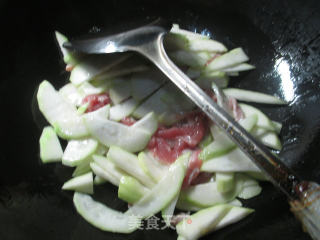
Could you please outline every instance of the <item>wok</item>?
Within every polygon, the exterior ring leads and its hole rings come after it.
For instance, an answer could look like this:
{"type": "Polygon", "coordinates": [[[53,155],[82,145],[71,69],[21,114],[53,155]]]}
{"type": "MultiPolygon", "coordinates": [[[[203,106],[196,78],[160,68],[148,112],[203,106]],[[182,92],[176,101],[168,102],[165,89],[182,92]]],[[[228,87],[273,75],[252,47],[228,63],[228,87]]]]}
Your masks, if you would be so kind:
{"type": "MultiPolygon", "coordinates": [[[[2,74],[0,79],[1,139],[0,208],[0,239],[146,239],[176,239],[176,232],[171,230],[151,230],[137,231],[131,235],[115,234],[100,231],[87,223],[76,212],[72,203],[72,194],[60,190],[62,183],[70,177],[71,170],[58,164],[44,165],[40,163],[38,140],[45,122],[35,106],[34,97],[38,85],[43,79],[47,79],[57,87],[62,86],[68,78],[54,39],[54,29],[74,38],[88,31],[97,31],[101,28],[106,29],[113,29],[116,24],[130,23],[137,19],[147,20],[156,17],[162,17],[193,31],[209,33],[215,38],[225,43],[229,49],[242,46],[257,69],[230,80],[232,86],[274,94],[289,101],[290,105],[280,107],[257,105],[273,119],[283,123],[281,134],[283,149],[280,153],[280,157],[301,176],[307,180],[320,181],[320,162],[318,158],[320,151],[320,96],[319,92],[320,62],[319,56],[320,36],[320,23],[319,2],[315,0],[301,1],[296,0],[286,1],[249,0],[241,1],[190,1],[131,1],[120,0],[116,1],[93,2],[67,1],[62,3],[41,1],[26,2],[21,4],[14,1],[2,1],[0,6],[1,10],[2,38],[1,36],[2,74]]],[[[256,212],[242,221],[205,237],[204,239],[310,239],[290,212],[285,196],[278,192],[269,183],[263,183],[263,193],[254,199],[246,201],[245,206],[256,208],[256,212]]],[[[108,206],[124,210],[127,206],[116,198],[116,189],[109,184],[98,188],[98,198],[102,199],[108,206]]]]}

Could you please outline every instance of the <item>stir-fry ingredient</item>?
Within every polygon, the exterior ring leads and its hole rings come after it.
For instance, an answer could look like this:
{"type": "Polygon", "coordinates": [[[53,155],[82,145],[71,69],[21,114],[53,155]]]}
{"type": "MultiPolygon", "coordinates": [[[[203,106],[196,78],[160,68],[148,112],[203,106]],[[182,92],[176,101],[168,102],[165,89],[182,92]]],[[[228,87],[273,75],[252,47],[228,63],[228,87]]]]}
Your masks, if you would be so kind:
{"type": "MultiPolygon", "coordinates": [[[[40,156],[43,163],[61,161],[66,167],[75,167],[73,177],[63,185],[61,189],[75,191],[73,200],[77,212],[92,225],[102,230],[119,233],[129,233],[142,228],[141,221],[160,212],[167,226],[176,227],[179,239],[196,239],[206,234],[240,220],[250,214],[254,210],[242,206],[241,200],[256,197],[261,191],[258,180],[264,179],[260,171],[237,146],[158,70],[153,66],[132,55],[110,55],[102,56],[78,55],[63,48],[62,44],[69,39],[56,31],[56,36],[70,75],[70,81],[58,91],[46,80],[40,84],[37,96],[39,108],[51,126],[45,127],[40,139],[40,156]],[[126,212],[120,212],[94,200],[89,194],[94,194],[94,184],[103,184],[108,182],[118,188],[118,197],[130,206],[126,212]],[[69,142],[63,152],[58,137],[69,142]]],[[[277,97],[251,91],[232,88],[227,88],[230,76],[238,76],[239,72],[254,69],[252,65],[245,63],[250,59],[240,47],[230,51],[221,43],[199,34],[181,29],[175,24],[165,40],[168,54],[181,69],[250,133],[268,147],[281,150],[281,143],[278,136],[282,124],[270,120],[265,114],[255,107],[237,102],[242,101],[277,104],[286,104],[277,97]]]]}
{"type": "Polygon", "coordinates": [[[151,139],[148,145],[148,149],[157,157],[162,161],[166,163],[170,163],[174,162],[183,151],[187,149],[194,150],[199,143],[202,139],[207,129],[207,121],[204,116],[200,113],[191,113],[181,120],[170,127],[159,127],[158,129],[151,139]]]}
{"type": "Polygon", "coordinates": [[[111,100],[108,94],[106,93],[103,93],[99,94],[92,94],[87,96],[83,98],[82,103],[83,104],[88,104],[86,111],[87,112],[91,112],[96,110],[102,107],[111,103],[111,100]]]}

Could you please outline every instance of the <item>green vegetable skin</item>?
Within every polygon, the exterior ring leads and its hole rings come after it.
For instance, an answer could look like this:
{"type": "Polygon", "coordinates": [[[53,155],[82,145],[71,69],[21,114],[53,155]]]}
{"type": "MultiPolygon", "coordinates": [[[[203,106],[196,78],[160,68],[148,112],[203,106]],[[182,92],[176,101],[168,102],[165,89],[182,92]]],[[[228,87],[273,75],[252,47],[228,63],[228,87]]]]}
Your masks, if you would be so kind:
{"type": "Polygon", "coordinates": [[[227,203],[231,201],[242,191],[243,187],[243,183],[244,181],[241,176],[236,176],[235,184],[230,187],[229,191],[223,192],[218,191],[218,187],[219,181],[214,182],[210,182],[189,187],[189,188],[182,191],[180,195],[180,199],[188,203],[201,208],[209,207],[214,205],[223,203],[227,203]]]}
{"type": "Polygon", "coordinates": [[[62,157],[62,163],[67,166],[77,166],[85,162],[96,150],[98,146],[98,142],[96,140],[92,139],[88,138],[90,139],[74,140],[69,141],[67,146],[62,157]]]}
{"type": "Polygon", "coordinates": [[[82,118],[78,115],[75,107],[67,103],[64,99],[54,88],[48,81],[44,80],[40,85],[38,90],[37,97],[39,108],[47,120],[54,128],[56,132],[61,138],[66,139],[76,139],[80,138],[85,137],[89,134],[86,127],[83,123],[82,118]]]}
{"type": "Polygon", "coordinates": [[[141,199],[141,197],[149,192],[148,189],[147,189],[140,184],[139,181],[132,177],[128,176],[124,176],[122,177],[121,177],[119,186],[118,191],[118,197],[123,200],[129,203],[134,203],[141,199]]]}
{"type": "Polygon", "coordinates": [[[234,173],[216,173],[217,190],[221,193],[225,193],[231,191],[233,189],[235,180],[234,179],[234,173]]]}
{"type": "Polygon", "coordinates": [[[113,162],[116,166],[129,174],[137,179],[145,186],[151,188],[155,185],[155,182],[140,168],[138,158],[136,155],[126,151],[125,150],[120,148],[121,147],[112,146],[109,150],[107,156],[107,158],[113,162]]]}
{"type": "Polygon", "coordinates": [[[148,132],[143,129],[126,126],[120,123],[106,119],[103,119],[98,117],[85,115],[83,118],[85,125],[92,136],[99,140],[103,145],[110,146],[114,145],[119,146],[131,152],[139,151],[144,149],[149,141],[153,133],[148,132]]]}
{"type": "Polygon", "coordinates": [[[40,159],[41,159],[43,163],[54,162],[60,161],[62,157],[63,153],[59,140],[55,132],[52,127],[48,126],[44,128],[39,141],[40,143],[40,159]]]}
{"type": "Polygon", "coordinates": [[[222,204],[224,205],[219,205],[209,208],[201,210],[198,212],[185,219],[177,225],[177,232],[182,239],[197,239],[202,236],[212,231],[217,230],[228,225],[240,220],[248,215],[254,211],[253,209],[231,206],[233,205],[222,204]]]}
{"type": "Polygon", "coordinates": [[[126,214],[112,209],[100,203],[95,201],[88,195],[76,192],[75,192],[73,200],[77,211],[81,216],[93,225],[101,230],[120,233],[130,233],[136,230],[141,224],[139,219],[132,215],[126,214]]]}
{"type": "Polygon", "coordinates": [[[151,189],[151,191],[142,198],[128,210],[129,214],[137,215],[143,218],[149,217],[165,208],[179,193],[185,174],[186,170],[186,166],[190,155],[189,153],[185,153],[176,160],[170,167],[167,174],[151,189]]]}
{"type": "Polygon", "coordinates": [[[139,164],[142,170],[150,177],[156,182],[157,182],[165,175],[168,170],[168,166],[162,164],[156,159],[152,157],[150,153],[141,152],[138,154],[138,158],[139,164]]]}
{"type": "Polygon", "coordinates": [[[71,179],[65,183],[64,184],[62,187],[63,190],[71,190],[84,193],[93,194],[93,176],[91,172],[90,172],[83,175],[75,177],[76,178],[71,179]]]}
{"type": "MultiPolygon", "coordinates": [[[[221,130],[216,126],[214,124],[211,128],[211,133],[213,138],[214,138],[213,142],[207,145],[202,151],[199,156],[200,159],[205,161],[206,160],[221,156],[226,154],[236,148],[236,147],[235,143],[231,141],[227,135],[221,130]]],[[[250,132],[254,127],[256,124],[258,119],[256,114],[252,114],[239,122],[241,126],[245,129],[250,132]]]]}
{"type": "MultiPolygon", "coordinates": [[[[166,224],[170,224],[171,216],[176,208],[197,212],[177,224],[178,239],[196,239],[210,232],[235,222],[250,214],[254,210],[242,207],[242,203],[235,198],[248,199],[260,194],[261,188],[255,179],[265,180],[260,171],[217,126],[212,126],[209,132],[199,145],[202,151],[199,157],[203,162],[201,171],[212,172],[214,177],[207,183],[195,185],[185,189],[181,188],[190,156],[190,152],[183,153],[172,165],[163,165],[146,150],[148,142],[157,129],[159,124],[169,126],[179,120],[179,114],[194,110],[195,105],[161,74],[158,69],[148,66],[145,61],[137,60],[130,55],[81,56],[65,50],[61,45],[69,39],[56,31],[56,36],[66,64],[73,67],[70,77],[70,82],[58,91],[46,80],[40,84],[37,96],[40,110],[51,125],[43,129],[40,139],[40,156],[43,163],[59,161],[68,166],[76,167],[72,178],[63,185],[61,189],[76,191],[73,199],[77,212],[90,223],[101,230],[122,233],[130,233],[139,228],[142,219],[161,212],[166,224]],[[88,194],[93,194],[95,185],[104,183],[109,182],[118,187],[118,198],[133,205],[124,213],[114,210],[94,200],[88,194]],[[105,106],[93,112],[86,113],[88,104],[82,105],[82,100],[86,95],[102,93],[108,91],[113,104],[105,106]],[[133,116],[139,120],[132,125],[128,126],[118,122],[126,116],[133,116]],[[66,149],[62,151],[58,136],[69,141],[66,149]]],[[[174,25],[171,32],[165,39],[170,55],[177,64],[187,69],[187,74],[202,88],[211,90],[212,82],[223,88],[227,87],[229,76],[238,76],[239,72],[254,69],[252,65],[246,63],[249,59],[242,49],[238,48],[228,51],[224,45],[205,36],[180,29],[178,25],[174,25]]],[[[281,129],[281,124],[270,120],[262,111],[247,104],[239,104],[246,117],[239,123],[269,148],[282,149],[278,135],[281,129]]],[[[226,94],[240,100],[276,104],[285,104],[285,102],[273,96],[240,89],[225,89],[226,94]]]]}

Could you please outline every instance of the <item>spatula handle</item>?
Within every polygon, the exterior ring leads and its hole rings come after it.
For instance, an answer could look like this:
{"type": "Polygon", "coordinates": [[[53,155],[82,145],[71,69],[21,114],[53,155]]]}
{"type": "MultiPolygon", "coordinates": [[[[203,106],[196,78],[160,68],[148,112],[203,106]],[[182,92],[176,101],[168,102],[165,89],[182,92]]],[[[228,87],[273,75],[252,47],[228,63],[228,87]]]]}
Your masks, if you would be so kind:
{"type": "Polygon", "coordinates": [[[315,240],[320,240],[320,185],[316,183],[312,182],[303,182],[297,187],[301,189],[295,189],[300,193],[301,201],[296,200],[290,202],[291,210],[294,214],[302,223],[304,230],[309,233],[311,237],[315,240]]]}
{"type": "Polygon", "coordinates": [[[298,199],[298,197],[293,189],[301,181],[292,170],[287,167],[279,158],[268,150],[261,142],[257,140],[249,133],[232,117],[216,103],[193,81],[186,75],[170,60],[165,51],[163,44],[163,34],[154,34],[149,36],[149,38],[153,37],[152,41],[146,41],[138,46],[131,46],[130,49],[140,53],[150,60],[185,94],[219,127],[223,130],[254,163],[265,173],[269,180],[291,199],[298,199]]]}

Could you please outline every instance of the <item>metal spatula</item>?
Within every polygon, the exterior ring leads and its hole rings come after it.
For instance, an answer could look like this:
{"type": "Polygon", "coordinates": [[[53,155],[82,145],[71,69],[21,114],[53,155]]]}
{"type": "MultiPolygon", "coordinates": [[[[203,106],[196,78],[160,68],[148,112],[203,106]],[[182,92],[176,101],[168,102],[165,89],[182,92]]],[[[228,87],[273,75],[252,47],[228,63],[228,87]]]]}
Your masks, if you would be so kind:
{"type": "Polygon", "coordinates": [[[262,170],[272,183],[282,191],[288,198],[293,212],[301,221],[306,231],[308,231],[313,239],[320,239],[320,187],[317,183],[311,182],[303,181],[297,176],[263,145],[257,141],[247,132],[227,113],[220,107],[177,67],[168,57],[163,46],[163,37],[170,29],[168,24],[163,24],[160,20],[149,25],[144,26],[128,31],[114,35],[87,39],[77,40],[65,43],[63,46],[69,49],[86,53],[102,54],[120,52],[132,51],[140,53],[150,60],[208,116],[213,121],[221,128],[258,167],[262,170]]]}

